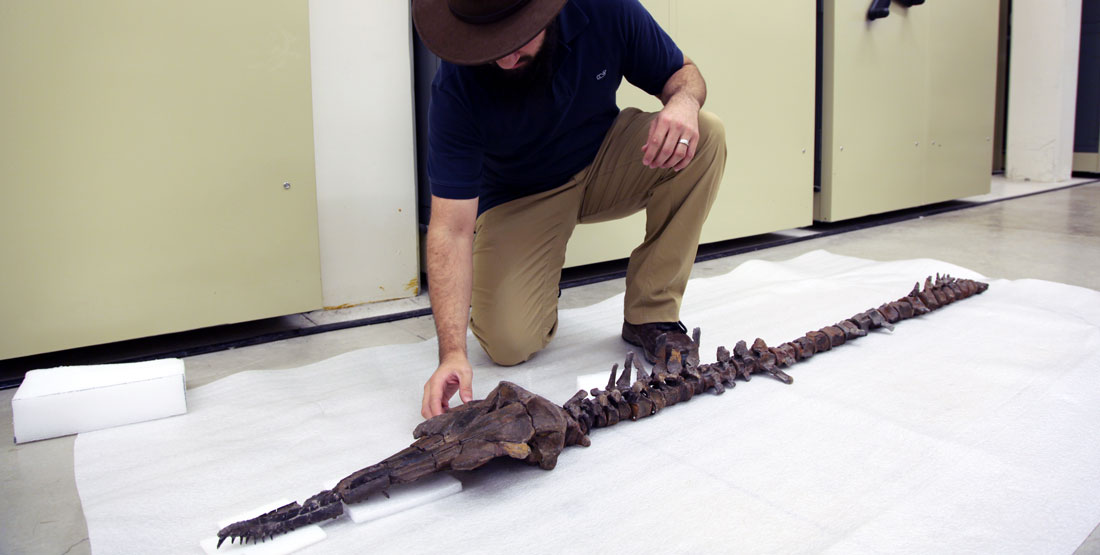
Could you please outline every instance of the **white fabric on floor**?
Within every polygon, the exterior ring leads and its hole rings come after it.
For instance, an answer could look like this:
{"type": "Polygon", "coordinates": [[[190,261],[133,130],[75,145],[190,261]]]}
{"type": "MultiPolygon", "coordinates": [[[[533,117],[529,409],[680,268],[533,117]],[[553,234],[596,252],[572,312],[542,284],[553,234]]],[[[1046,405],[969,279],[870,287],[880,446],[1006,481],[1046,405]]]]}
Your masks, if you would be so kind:
{"type": "MultiPolygon", "coordinates": [[[[462,493],[361,526],[344,519],[325,526],[329,538],[303,552],[314,553],[690,552],[893,552],[1070,553],[1100,520],[1100,291],[1035,280],[993,280],[988,292],[873,334],[792,367],[793,386],[760,375],[721,396],[703,395],[644,420],[593,431],[591,448],[570,447],[551,472],[507,460],[458,476],[465,484],[462,493]]],[[[188,553],[215,530],[217,519],[283,496],[301,500],[319,491],[323,482],[371,464],[408,445],[418,416],[423,382],[435,367],[436,345],[431,341],[354,352],[290,371],[245,371],[188,392],[190,412],[184,416],[79,435],[74,468],[94,553],[188,553]]],[[[969,270],[933,260],[875,262],[816,251],[782,263],[750,261],[724,276],[691,281],[681,314],[689,326],[703,327],[703,362],[712,361],[715,347],[759,336],[774,345],[906,294],[917,279],[936,272],[980,279],[969,270]]],[[[574,394],[576,376],[609,369],[628,349],[619,337],[622,295],[587,308],[562,311],[558,336],[549,348],[519,368],[494,368],[471,340],[476,373],[475,396],[482,397],[502,378],[561,403],[574,394]]]]}

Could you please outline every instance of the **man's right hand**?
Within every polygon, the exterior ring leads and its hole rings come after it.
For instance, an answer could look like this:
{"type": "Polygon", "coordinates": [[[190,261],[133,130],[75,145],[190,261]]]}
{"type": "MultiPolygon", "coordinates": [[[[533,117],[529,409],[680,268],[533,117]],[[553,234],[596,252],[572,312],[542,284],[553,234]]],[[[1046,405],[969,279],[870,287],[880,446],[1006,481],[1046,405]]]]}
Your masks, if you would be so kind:
{"type": "Polygon", "coordinates": [[[449,400],[457,390],[464,403],[472,400],[472,371],[467,355],[466,345],[472,286],[472,254],[478,199],[446,199],[433,196],[426,243],[429,292],[439,345],[440,364],[425,385],[422,403],[422,416],[429,418],[442,414],[449,408],[449,400]]]}
{"type": "Polygon", "coordinates": [[[424,393],[422,403],[422,416],[426,419],[436,416],[445,412],[449,409],[449,400],[457,390],[463,403],[471,402],[472,398],[472,369],[467,359],[463,356],[443,361],[424,386],[424,393]]]}

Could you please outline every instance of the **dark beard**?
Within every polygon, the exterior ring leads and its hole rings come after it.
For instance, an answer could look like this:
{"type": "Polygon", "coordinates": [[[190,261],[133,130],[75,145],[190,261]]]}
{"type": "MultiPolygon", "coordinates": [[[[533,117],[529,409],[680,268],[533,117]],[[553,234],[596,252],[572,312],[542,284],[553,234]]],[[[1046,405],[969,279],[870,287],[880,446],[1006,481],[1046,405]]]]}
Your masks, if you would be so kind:
{"type": "Polygon", "coordinates": [[[546,28],[546,34],[542,45],[534,57],[527,58],[528,62],[521,67],[505,70],[499,67],[495,62],[474,66],[471,69],[476,79],[488,92],[499,100],[512,101],[527,99],[533,92],[546,90],[550,87],[555,67],[555,58],[559,42],[557,19],[546,28]]]}

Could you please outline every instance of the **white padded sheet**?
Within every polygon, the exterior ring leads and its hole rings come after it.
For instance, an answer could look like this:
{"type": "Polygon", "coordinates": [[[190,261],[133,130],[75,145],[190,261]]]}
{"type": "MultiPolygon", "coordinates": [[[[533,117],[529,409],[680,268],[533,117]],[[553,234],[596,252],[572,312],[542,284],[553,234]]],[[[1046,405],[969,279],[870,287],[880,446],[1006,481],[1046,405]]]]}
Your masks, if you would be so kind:
{"type": "MultiPolygon", "coordinates": [[[[1066,553],[1074,550],[1100,520],[1100,301],[1097,291],[1035,280],[993,280],[987,292],[812,358],[789,369],[793,386],[760,375],[720,396],[704,395],[644,420],[593,431],[591,448],[570,447],[551,472],[513,462],[494,463],[475,472],[456,474],[465,488],[458,494],[359,526],[346,518],[325,527],[329,538],[302,553],[703,552],[897,552],[1066,553]]],[[[188,415],[79,435],[74,468],[94,552],[189,553],[216,529],[216,519],[282,496],[300,500],[317,492],[319,482],[372,464],[409,444],[419,417],[421,386],[435,366],[435,342],[354,351],[316,364],[288,370],[242,372],[188,392],[188,415]]],[[[681,314],[688,326],[702,326],[703,360],[712,361],[715,346],[758,337],[775,345],[905,294],[917,280],[935,271],[980,279],[968,270],[933,260],[875,262],[816,251],[782,263],[750,261],[724,276],[691,281],[681,314]]],[[[558,336],[549,348],[518,368],[494,368],[471,340],[475,366],[475,396],[482,397],[502,378],[561,403],[575,392],[577,377],[611,369],[629,347],[619,339],[621,296],[590,307],[561,312],[558,336]]]]}

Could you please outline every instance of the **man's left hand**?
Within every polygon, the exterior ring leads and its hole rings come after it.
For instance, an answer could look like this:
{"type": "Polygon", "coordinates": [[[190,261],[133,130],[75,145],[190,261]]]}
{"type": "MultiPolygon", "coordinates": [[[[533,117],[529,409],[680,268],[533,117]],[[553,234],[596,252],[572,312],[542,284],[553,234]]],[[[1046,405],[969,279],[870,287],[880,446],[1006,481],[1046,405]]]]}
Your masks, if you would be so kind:
{"type": "Polygon", "coordinates": [[[676,94],[671,99],[651,122],[647,142],[642,148],[643,154],[643,164],[651,168],[671,168],[678,172],[688,165],[695,155],[699,136],[698,116],[700,107],[699,102],[687,94],[676,94]]]}

